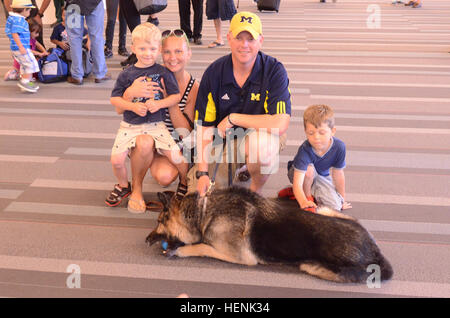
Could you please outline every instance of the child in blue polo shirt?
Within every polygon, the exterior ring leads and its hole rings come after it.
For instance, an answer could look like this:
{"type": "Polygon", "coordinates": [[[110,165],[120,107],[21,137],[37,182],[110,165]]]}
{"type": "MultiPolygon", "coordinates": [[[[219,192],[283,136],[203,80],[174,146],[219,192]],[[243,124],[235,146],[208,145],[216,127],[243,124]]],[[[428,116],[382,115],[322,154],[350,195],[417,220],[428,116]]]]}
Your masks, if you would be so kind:
{"type": "MultiPolygon", "coordinates": [[[[305,131],[307,140],[303,142],[293,160],[288,163],[288,177],[293,185],[292,191],[301,208],[308,211],[315,211],[316,206],[326,206],[338,211],[351,208],[351,204],[345,201],[345,178],[343,170],[345,167],[346,148],[344,142],[335,137],[334,116],[333,110],[328,105],[312,105],[305,110],[303,118],[305,131]]],[[[279,192],[289,192],[289,189],[285,189],[279,192]]]]}
{"type": "Polygon", "coordinates": [[[11,5],[12,10],[6,22],[5,31],[10,40],[10,47],[13,57],[20,65],[21,80],[17,84],[22,90],[34,93],[38,91],[39,87],[35,82],[31,81],[33,73],[39,72],[39,67],[36,59],[31,50],[30,41],[30,35],[29,26],[26,19],[30,14],[31,9],[35,7],[30,0],[14,0],[11,5]]]}

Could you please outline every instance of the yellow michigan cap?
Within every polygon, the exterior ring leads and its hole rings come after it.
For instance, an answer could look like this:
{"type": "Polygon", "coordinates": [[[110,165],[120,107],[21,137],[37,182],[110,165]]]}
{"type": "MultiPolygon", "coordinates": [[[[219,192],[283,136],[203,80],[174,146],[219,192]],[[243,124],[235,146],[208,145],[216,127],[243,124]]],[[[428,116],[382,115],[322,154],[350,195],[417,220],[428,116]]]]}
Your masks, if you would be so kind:
{"type": "Polygon", "coordinates": [[[255,13],[248,12],[242,11],[244,12],[239,12],[234,15],[230,23],[230,29],[228,30],[232,32],[233,38],[243,31],[248,31],[256,40],[262,33],[262,25],[259,17],[255,13]]]}

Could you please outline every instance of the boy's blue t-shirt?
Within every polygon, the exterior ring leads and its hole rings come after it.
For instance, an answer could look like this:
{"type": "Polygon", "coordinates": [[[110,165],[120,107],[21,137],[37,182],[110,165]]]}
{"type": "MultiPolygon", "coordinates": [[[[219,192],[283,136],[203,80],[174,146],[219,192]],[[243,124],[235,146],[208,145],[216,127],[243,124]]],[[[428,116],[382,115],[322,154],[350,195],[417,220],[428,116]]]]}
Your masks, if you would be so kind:
{"type": "Polygon", "coordinates": [[[25,49],[30,49],[30,35],[29,26],[24,16],[17,13],[11,12],[6,22],[5,29],[5,34],[9,37],[10,41],[10,49],[13,51],[19,51],[19,48],[12,36],[13,33],[18,33],[21,43],[25,49]]]}
{"type": "MultiPolygon", "coordinates": [[[[120,73],[111,94],[111,97],[122,97],[126,89],[131,86],[135,79],[143,76],[150,77],[153,81],[158,83],[160,87],[165,88],[167,95],[178,94],[179,90],[177,82],[172,72],[157,63],[147,68],[139,68],[134,65],[129,67],[120,73]],[[163,78],[165,87],[160,83],[163,78]]],[[[163,108],[154,113],[147,112],[146,116],[142,117],[131,111],[125,111],[123,115],[123,120],[128,123],[136,125],[155,122],[163,121],[167,110],[163,108]]],[[[159,91],[155,96],[154,100],[159,100],[163,98],[163,96],[159,91]]],[[[132,101],[134,102],[144,102],[148,100],[147,98],[139,98],[132,101]]]]}
{"type": "Polygon", "coordinates": [[[288,163],[288,169],[292,164],[295,169],[303,171],[307,170],[309,164],[313,164],[318,174],[325,177],[329,176],[329,170],[331,167],[339,169],[343,169],[346,165],[345,158],[346,154],[346,150],[345,143],[335,137],[332,137],[332,144],[329,150],[321,157],[317,155],[308,140],[304,141],[293,160],[288,163]]]}
{"type": "MultiPolygon", "coordinates": [[[[50,40],[64,41],[68,42],[68,35],[64,24],[62,23],[58,23],[53,29],[52,33],[50,37],[50,40]]],[[[84,28],[83,33],[83,37],[85,37],[88,33],[88,32],[87,28],[84,28]]]]}

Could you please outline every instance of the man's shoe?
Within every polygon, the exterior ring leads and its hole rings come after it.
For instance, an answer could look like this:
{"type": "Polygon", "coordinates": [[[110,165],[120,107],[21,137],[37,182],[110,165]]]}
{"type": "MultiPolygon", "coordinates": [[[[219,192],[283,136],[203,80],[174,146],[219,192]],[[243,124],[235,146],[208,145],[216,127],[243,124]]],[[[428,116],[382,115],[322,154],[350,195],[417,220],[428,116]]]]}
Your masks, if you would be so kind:
{"type": "Polygon", "coordinates": [[[118,54],[125,57],[128,57],[130,54],[127,50],[126,48],[119,48],[118,50],[118,54]]]}
{"type": "Polygon", "coordinates": [[[121,66],[125,67],[126,66],[135,64],[137,61],[137,59],[135,54],[131,54],[128,58],[120,62],[121,66]]]}
{"type": "Polygon", "coordinates": [[[104,48],[106,49],[104,51],[105,59],[109,59],[109,58],[113,57],[113,53],[112,50],[104,48]]]}
{"type": "Polygon", "coordinates": [[[78,79],[71,77],[73,76],[68,76],[67,81],[68,82],[72,84],[78,85],[82,85],[83,84],[83,80],[82,79],[78,80],[78,79]]]}
{"type": "Polygon", "coordinates": [[[159,24],[159,22],[158,18],[154,18],[153,20],[150,15],[147,21],[148,22],[149,22],[155,25],[156,26],[160,25],[159,24]]]}
{"type": "Polygon", "coordinates": [[[195,37],[194,42],[196,45],[201,45],[202,43],[202,42],[201,38],[196,38],[195,37]]]}
{"type": "Polygon", "coordinates": [[[95,78],[95,83],[101,83],[112,79],[112,78],[110,74],[106,74],[103,78],[95,78]]]}

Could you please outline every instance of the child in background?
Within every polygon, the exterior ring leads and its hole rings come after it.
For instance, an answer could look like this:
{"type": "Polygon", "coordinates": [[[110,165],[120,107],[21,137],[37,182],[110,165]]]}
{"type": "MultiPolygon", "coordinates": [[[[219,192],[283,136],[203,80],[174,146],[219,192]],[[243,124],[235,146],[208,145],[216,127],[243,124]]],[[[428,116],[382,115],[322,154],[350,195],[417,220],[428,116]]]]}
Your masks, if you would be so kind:
{"type": "Polygon", "coordinates": [[[338,211],[351,208],[351,204],[345,201],[345,178],[343,170],[345,167],[346,146],[343,142],[334,136],[336,131],[334,124],[334,112],[328,105],[312,105],[305,110],[303,118],[305,131],[307,139],[300,147],[293,161],[288,162],[288,176],[293,186],[280,191],[279,197],[294,195],[299,204],[302,209],[313,212],[317,206],[326,206],[338,211]]]}
{"type": "MultiPolygon", "coordinates": [[[[30,47],[32,52],[37,59],[41,58],[49,54],[41,44],[36,41],[41,31],[41,27],[34,19],[29,19],[28,22],[30,33],[30,47]]],[[[5,74],[5,81],[12,80],[20,80],[20,65],[15,58],[13,64],[13,68],[5,74]]]]}
{"type": "MultiPolygon", "coordinates": [[[[56,25],[53,29],[50,39],[53,44],[67,52],[70,48],[68,38],[67,32],[65,26],[65,10],[63,7],[62,12],[62,22],[56,25]]],[[[88,35],[88,31],[85,27],[83,33],[83,46],[84,44],[89,51],[90,49],[90,41],[88,35]]]]}
{"type": "Polygon", "coordinates": [[[10,40],[10,47],[13,57],[19,63],[21,79],[17,85],[24,91],[35,93],[39,90],[39,86],[31,80],[34,73],[39,72],[39,67],[36,59],[31,50],[30,39],[30,33],[29,26],[26,19],[30,14],[31,9],[36,7],[29,0],[13,0],[11,5],[12,11],[6,22],[5,31],[10,40]]]}

